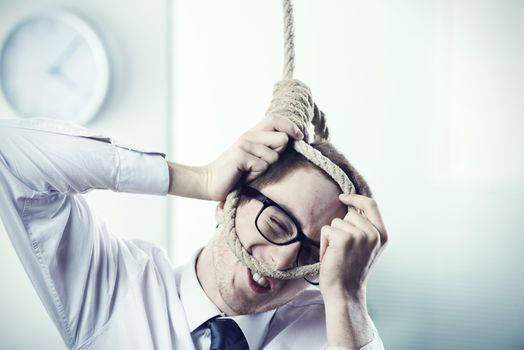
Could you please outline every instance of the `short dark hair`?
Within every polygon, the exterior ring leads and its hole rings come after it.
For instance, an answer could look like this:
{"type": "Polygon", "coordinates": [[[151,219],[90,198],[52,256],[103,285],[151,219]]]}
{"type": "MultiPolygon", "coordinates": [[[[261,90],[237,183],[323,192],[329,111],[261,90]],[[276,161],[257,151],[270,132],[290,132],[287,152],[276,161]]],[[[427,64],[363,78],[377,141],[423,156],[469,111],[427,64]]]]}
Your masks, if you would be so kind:
{"type": "MultiPolygon", "coordinates": [[[[318,170],[330,181],[334,181],[329,175],[308,160],[301,154],[296,151],[292,146],[292,140],[288,145],[277,161],[268,168],[262,175],[250,182],[250,186],[260,189],[267,185],[275,183],[279,181],[294,170],[300,168],[310,168],[318,170]]],[[[368,197],[372,197],[372,193],[368,184],[361,174],[356,170],[342,153],[338,151],[332,143],[326,140],[318,140],[310,145],[317,150],[343,170],[353,184],[357,193],[368,197]]],[[[245,197],[240,197],[239,205],[245,202],[248,199],[245,197]]]]}

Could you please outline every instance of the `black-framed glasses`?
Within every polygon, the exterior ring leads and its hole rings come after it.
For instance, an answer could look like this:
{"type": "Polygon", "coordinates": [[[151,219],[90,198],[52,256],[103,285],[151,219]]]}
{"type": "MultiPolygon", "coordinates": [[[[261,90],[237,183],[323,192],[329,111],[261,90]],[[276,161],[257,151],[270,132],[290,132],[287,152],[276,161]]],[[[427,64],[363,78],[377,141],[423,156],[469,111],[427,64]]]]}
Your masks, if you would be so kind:
{"type": "MultiPolygon", "coordinates": [[[[313,264],[319,262],[320,258],[320,242],[311,239],[304,234],[297,220],[293,215],[289,213],[278,204],[254,188],[246,185],[242,187],[242,194],[250,198],[257,200],[263,204],[255,219],[255,225],[260,234],[268,241],[273,244],[281,246],[288,245],[296,242],[300,242],[300,246],[296,261],[296,267],[313,264]]],[[[311,284],[315,285],[319,284],[318,276],[307,276],[303,278],[311,284]]]]}

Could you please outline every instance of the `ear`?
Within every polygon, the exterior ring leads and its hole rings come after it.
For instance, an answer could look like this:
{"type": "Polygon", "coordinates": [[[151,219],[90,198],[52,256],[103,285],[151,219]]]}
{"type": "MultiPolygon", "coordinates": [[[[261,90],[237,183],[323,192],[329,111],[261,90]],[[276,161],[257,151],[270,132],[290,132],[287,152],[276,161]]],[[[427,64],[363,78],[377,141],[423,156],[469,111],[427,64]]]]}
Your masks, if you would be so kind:
{"type": "Polygon", "coordinates": [[[215,212],[215,219],[218,225],[223,223],[224,207],[225,202],[224,201],[220,201],[217,205],[215,212]]]}

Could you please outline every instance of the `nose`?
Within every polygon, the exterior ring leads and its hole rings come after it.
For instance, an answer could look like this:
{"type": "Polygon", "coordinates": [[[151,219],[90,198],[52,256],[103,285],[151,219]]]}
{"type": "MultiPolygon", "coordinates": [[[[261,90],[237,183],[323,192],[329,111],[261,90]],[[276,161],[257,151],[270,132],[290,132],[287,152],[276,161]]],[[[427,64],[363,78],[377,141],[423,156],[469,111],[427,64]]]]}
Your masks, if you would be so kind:
{"type": "Polygon", "coordinates": [[[270,251],[270,260],[275,268],[279,270],[286,270],[294,267],[295,265],[297,256],[299,252],[300,246],[300,242],[296,242],[289,245],[280,246],[276,245],[272,245],[270,251]]]}

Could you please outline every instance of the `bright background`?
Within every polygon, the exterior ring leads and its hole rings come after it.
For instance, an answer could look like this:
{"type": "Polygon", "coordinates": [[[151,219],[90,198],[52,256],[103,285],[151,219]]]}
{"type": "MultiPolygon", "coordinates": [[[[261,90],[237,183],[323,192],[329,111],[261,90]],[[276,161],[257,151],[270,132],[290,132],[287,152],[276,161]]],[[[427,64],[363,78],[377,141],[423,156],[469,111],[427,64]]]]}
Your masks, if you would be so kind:
{"type": "MultiPolygon", "coordinates": [[[[333,140],[367,179],[378,202],[390,236],[389,245],[373,271],[368,287],[369,311],[388,349],[524,349],[524,280],[522,247],[524,243],[524,40],[524,2],[517,0],[380,0],[363,2],[339,0],[295,1],[296,77],[309,85],[319,106],[326,112],[333,140]]],[[[131,2],[122,0],[41,0],[0,0],[0,42],[17,20],[35,11],[62,6],[74,10],[92,24],[107,46],[113,69],[110,95],[99,116],[87,126],[123,140],[164,151],[170,160],[195,165],[209,162],[226,149],[242,131],[261,120],[270,101],[273,84],[280,78],[282,65],[281,1],[197,0],[131,2]]],[[[118,194],[98,190],[87,195],[97,213],[105,219],[113,233],[153,241],[167,249],[175,265],[185,262],[197,248],[205,244],[213,231],[214,203],[186,199],[118,194]]],[[[0,227],[0,349],[60,349],[65,348],[30,283],[5,234],[0,227]]],[[[13,116],[0,96],[0,116],[13,116]]]]}

